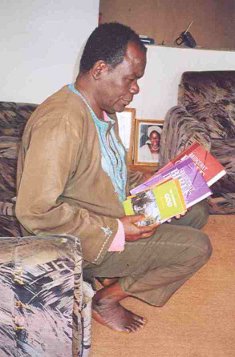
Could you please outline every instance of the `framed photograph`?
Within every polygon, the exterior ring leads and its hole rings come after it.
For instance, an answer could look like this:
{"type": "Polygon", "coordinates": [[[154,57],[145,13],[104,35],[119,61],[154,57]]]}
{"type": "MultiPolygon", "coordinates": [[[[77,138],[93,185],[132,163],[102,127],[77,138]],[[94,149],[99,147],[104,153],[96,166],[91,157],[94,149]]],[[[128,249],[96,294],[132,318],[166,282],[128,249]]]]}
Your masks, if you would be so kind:
{"type": "Polygon", "coordinates": [[[134,137],[135,127],[134,129],[136,110],[133,108],[126,108],[123,112],[119,113],[116,113],[118,120],[119,129],[119,133],[127,153],[127,161],[130,165],[133,161],[134,149],[134,137]]]}
{"type": "Polygon", "coordinates": [[[136,119],[135,126],[134,160],[134,164],[140,165],[157,166],[159,163],[159,153],[161,133],[163,128],[163,120],[148,120],[136,119]]]}

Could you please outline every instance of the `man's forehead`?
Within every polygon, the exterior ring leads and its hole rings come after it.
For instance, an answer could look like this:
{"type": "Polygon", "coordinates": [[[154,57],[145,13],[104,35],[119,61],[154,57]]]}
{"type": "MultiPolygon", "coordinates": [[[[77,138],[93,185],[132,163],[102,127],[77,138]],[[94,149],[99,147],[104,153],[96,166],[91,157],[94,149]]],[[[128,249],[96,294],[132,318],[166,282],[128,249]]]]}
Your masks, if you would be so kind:
{"type": "Polygon", "coordinates": [[[130,42],[127,46],[125,57],[128,60],[133,60],[139,62],[145,62],[146,60],[146,53],[136,44],[132,42],[130,42]]]}
{"type": "Polygon", "coordinates": [[[146,54],[142,51],[136,46],[135,48],[131,47],[127,47],[127,50],[122,63],[120,65],[126,66],[131,71],[136,72],[134,73],[138,76],[142,76],[144,73],[144,71],[146,63],[146,54]]]}

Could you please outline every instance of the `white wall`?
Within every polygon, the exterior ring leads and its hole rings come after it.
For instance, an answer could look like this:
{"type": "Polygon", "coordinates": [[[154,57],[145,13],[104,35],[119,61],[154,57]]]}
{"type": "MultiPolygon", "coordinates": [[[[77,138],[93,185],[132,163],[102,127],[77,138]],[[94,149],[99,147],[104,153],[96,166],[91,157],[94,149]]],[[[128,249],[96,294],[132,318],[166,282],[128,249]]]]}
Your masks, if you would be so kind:
{"type": "Polygon", "coordinates": [[[77,72],[81,48],[92,31],[98,24],[99,0],[0,0],[0,44],[1,52],[0,59],[1,63],[0,68],[0,101],[13,101],[39,103],[52,93],[63,85],[72,81],[75,77],[77,72]]]}
{"type": "MultiPolygon", "coordinates": [[[[49,95],[65,84],[74,80],[77,73],[80,54],[85,41],[98,22],[99,0],[0,0],[0,46],[1,50],[0,61],[0,100],[11,101],[40,103],[49,95]]],[[[136,118],[149,119],[163,119],[168,109],[177,103],[178,86],[181,74],[185,71],[194,70],[220,70],[235,69],[235,52],[176,48],[160,46],[148,46],[148,59],[145,76],[140,82],[140,93],[129,106],[137,109],[136,118]]]]}
{"type": "Polygon", "coordinates": [[[144,77],[140,81],[140,92],[129,106],[136,108],[136,117],[143,119],[164,119],[166,112],[173,106],[177,104],[178,85],[180,81],[181,74],[186,71],[217,70],[235,70],[235,52],[226,51],[204,50],[184,48],[173,48],[161,46],[148,46],[147,64],[144,77]]]}

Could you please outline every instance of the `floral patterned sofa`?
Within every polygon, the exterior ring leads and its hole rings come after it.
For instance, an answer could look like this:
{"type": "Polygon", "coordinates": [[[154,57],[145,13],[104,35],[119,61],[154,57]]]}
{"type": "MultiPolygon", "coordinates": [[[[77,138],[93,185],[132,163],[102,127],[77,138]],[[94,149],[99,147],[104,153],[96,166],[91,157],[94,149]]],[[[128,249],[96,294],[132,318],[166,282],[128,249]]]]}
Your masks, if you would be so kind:
{"type": "Polygon", "coordinates": [[[161,137],[160,160],[160,166],[164,165],[172,158],[195,140],[203,144],[222,163],[226,170],[227,174],[211,187],[213,192],[212,196],[209,200],[211,214],[235,214],[235,71],[203,71],[201,72],[187,72],[183,73],[179,87],[178,100],[178,105],[170,109],[166,116],[161,137]]]}
{"type": "Polygon", "coordinates": [[[60,357],[64,356],[73,357],[87,357],[90,351],[91,337],[91,300],[93,293],[91,286],[83,281],[82,268],[82,257],[79,239],[73,236],[61,235],[21,237],[20,227],[14,213],[14,207],[16,192],[16,169],[18,148],[26,121],[37,105],[8,102],[0,102],[0,357],[11,356],[60,357]]]}

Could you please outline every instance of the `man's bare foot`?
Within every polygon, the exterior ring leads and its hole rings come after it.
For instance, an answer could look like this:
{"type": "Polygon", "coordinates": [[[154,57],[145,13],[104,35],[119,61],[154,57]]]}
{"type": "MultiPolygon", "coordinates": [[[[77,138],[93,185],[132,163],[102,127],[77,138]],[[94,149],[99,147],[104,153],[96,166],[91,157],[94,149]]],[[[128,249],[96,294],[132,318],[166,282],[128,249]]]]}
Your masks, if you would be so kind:
{"type": "Polygon", "coordinates": [[[126,309],[120,305],[119,301],[128,296],[120,287],[119,283],[115,283],[98,291],[93,298],[93,318],[98,322],[116,331],[127,332],[135,332],[142,328],[146,322],[143,317],[137,315],[126,309]]]}
{"type": "Polygon", "coordinates": [[[118,303],[111,303],[103,302],[99,301],[97,304],[93,303],[93,318],[98,322],[116,331],[125,332],[135,332],[144,326],[145,320],[141,317],[137,315],[126,309],[118,303]]]}

